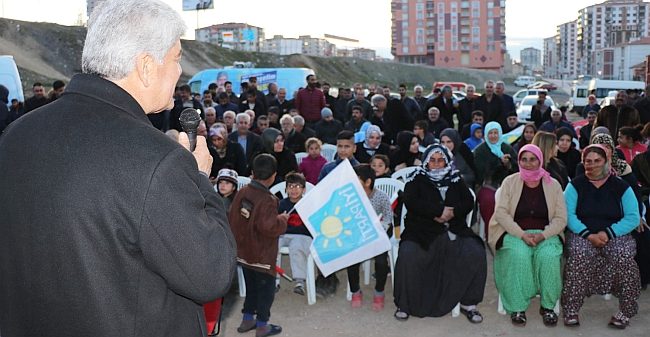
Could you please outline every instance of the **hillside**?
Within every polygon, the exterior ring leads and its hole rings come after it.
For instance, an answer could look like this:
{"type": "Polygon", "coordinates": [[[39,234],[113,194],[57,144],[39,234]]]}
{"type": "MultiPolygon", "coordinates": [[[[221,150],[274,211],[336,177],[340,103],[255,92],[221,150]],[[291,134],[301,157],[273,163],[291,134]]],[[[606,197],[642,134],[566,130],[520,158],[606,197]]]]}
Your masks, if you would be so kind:
{"type": "MultiPolygon", "coordinates": [[[[282,56],[273,54],[235,51],[209,44],[190,40],[182,40],[184,54],[181,63],[184,71],[179,82],[184,83],[200,70],[208,68],[220,68],[236,61],[254,62],[258,68],[265,67],[307,67],[313,69],[320,80],[326,80],[334,86],[350,86],[354,83],[389,85],[394,88],[401,82],[410,87],[416,84],[422,84],[427,89],[436,81],[458,81],[477,84],[480,88],[486,79],[500,79],[511,85],[514,76],[479,70],[442,68],[377,62],[350,58],[324,58],[299,55],[282,56]]],[[[85,27],[71,27],[48,23],[37,23],[6,19],[0,19],[0,54],[13,56],[19,68],[26,94],[30,94],[31,84],[36,81],[41,81],[47,86],[57,79],[69,80],[73,75],[81,70],[81,57],[86,31],[85,27]]],[[[511,86],[509,91],[515,88],[511,86]]]]}

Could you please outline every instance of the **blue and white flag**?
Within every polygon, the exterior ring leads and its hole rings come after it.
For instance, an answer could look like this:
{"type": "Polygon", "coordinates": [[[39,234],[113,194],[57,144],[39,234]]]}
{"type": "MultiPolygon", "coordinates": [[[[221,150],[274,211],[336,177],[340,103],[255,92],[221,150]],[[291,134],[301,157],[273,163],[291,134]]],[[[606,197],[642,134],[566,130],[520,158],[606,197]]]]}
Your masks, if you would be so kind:
{"type": "Polygon", "coordinates": [[[391,246],[388,236],[381,226],[380,221],[348,159],[342,162],[321,181],[301,200],[294,206],[314,239],[310,247],[311,254],[322,273],[326,276],[354,264],[362,262],[389,250],[391,246]]]}

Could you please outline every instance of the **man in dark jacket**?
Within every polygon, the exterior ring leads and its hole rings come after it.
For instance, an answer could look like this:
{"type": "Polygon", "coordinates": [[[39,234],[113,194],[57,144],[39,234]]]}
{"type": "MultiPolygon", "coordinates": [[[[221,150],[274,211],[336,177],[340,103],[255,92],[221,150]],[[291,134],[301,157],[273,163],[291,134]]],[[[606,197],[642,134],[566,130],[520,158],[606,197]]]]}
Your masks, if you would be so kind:
{"type": "Polygon", "coordinates": [[[0,139],[0,275],[0,316],[3,337],[44,335],[59,336],[207,336],[202,304],[217,300],[227,292],[236,268],[236,248],[223,205],[208,178],[211,162],[205,138],[199,137],[195,151],[190,153],[187,135],[181,132],[180,144],[153,127],[145,115],[172,108],[174,87],[182,72],[178,64],[181,54],[180,37],[185,34],[186,27],[178,11],[157,0],[125,1],[107,0],[90,17],[82,58],[83,73],[74,76],[58,100],[26,115],[10,125],[0,139]],[[153,48],[153,54],[162,54],[157,60],[141,40],[159,36],[159,23],[164,21],[169,30],[153,48]],[[121,50],[122,58],[112,58],[114,50],[121,50]]]}
{"type": "Polygon", "coordinates": [[[296,153],[302,152],[306,152],[305,148],[305,144],[307,137],[303,134],[296,131],[295,126],[295,122],[293,117],[289,115],[285,115],[281,117],[280,122],[281,127],[284,138],[284,146],[289,149],[296,153]]]}
{"type": "Polygon", "coordinates": [[[183,131],[182,127],[179,121],[179,118],[183,110],[187,108],[192,108],[200,111],[201,119],[205,119],[203,108],[200,102],[196,99],[191,96],[191,89],[189,85],[185,84],[180,87],[180,92],[181,98],[174,101],[174,104],[170,114],[170,119],[169,123],[171,129],[175,129],[180,132],[183,131]]]}
{"type": "Polygon", "coordinates": [[[363,118],[368,119],[372,116],[373,110],[370,102],[366,100],[363,94],[363,90],[359,88],[354,99],[348,101],[346,109],[346,114],[345,116],[346,120],[351,120],[352,110],[353,106],[360,106],[363,110],[363,118]]]}
{"type": "Polygon", "coordinates": [[[447,122],[448,126],[452,128],[454,127],[453,115],[458,113],[458,103],[453,101],[452,92],[452,86],[446,85],[441,89],[441,94],[437,97],[429,101],[426,105],[426,111],[423,113],[429,114],[429,109],[432,107],[436,107],[440,113],[440,117],[447,122]]]}
{"type": "Polygon", "coordinates": [[[333,118],[333,112],[328,108],[323,108],[321,113],[322,117],[321,121],[315,124],[314,128],[317,138],[321,140],[325,144],[336,144],[336,135],[343,130],[341,122],[333,118]]]}
{"type": "MultiPolygon", "coordinates": [[[[269,105],[269,101],[268,101],[266,96],[263,92],[259,90],[257,86],[258,82],[256,76],[251,76],[249,79],[249,90],[253,88],[256,92],[256,99],[260,100],[263,106],[263,111],[268,111],[269,105]]],[[[243,90],[242,93],[244,93],[243,90]]]]}
{"type": "Polygon", "coordinates": [[[503,109],[503,100],[495,94],[495,82],[490,80],[484,83],[485,94],[475,99],[473,106],[473,110],[481,110],[484,114],[484,118],[485,124],[492,121],[495,121],[501,124],[502,128],[506,125],[506,118],[502,115],[503,109]]]}
{"type": "Polygon", "coordinates": [[[551,112],[553,108],[545,104],[546,100],[547,92],[545,91],[538,91],[538,99],[537,103],[531,107],[531,119],[534,121],[536,128],[540,128],[543,123],[550,120],[551,112]]]}
{"type": "MultiPolygon", "coordinates": [[[[384,118],[388,124],[390,124],[392,129],[391,134],[391,138],[382,138],[382,141],[389,142],[390,140],[392,145],[397,143],[397,134],[401,131],[407,130],[412,132],[414,125],[414,120],[410,114],[407,111],[403,103],[398,99],[390,97],[390,88],[386,86],[383,89],[383,96],[386,100],[386,104],[384,118]]],[[[373,106],[377,106],[373,100],[373,106]]],[[[373,99],[377,99],[374,95],[373,99]]]]}
{"type": "Polygon", "coordinates": [[[514,103],[513,97],[505,93],[506,88],[504,81],[496,81],[495,91],[496,95],[502,99],[503,103],[503,109],[502,118],[507,119],[511,112],[516,112],[516,107],[514,103]]]}
{"type": "Polygon", "coordinates": [[[343,123],[344,119],[342,112],[339,111],[337,105],[337,98],[329,94],[330,87],[331,87],[329,83],[328,82],[324,82],[321,89],[323,91],[325,98],[326,103],[326,107],[330,108],[332,111],[334,115],[334,117],[343,123]]]}
{"type": "Polygon", "coordinates": [[[48,103],[48,99],[45,95],[45,89],[42,83],[37,82],[33,84],[32,92],[33,90],[33,96],[25,101],[24,106],[24,112],[25,114],[35,109],[45,105],[48,103]]]}
{"type": "Polygon", "coordinates": [[[637,111],[639,115],[641,124],[645,125],[650,122],[650,85],[648,85],[645,90],[645,97],[639,99],[635,102],[633,106],[637,111]]]}
{"type": "MultiPolygon", "coordinates": [[[[604,126],[608,128],[613,138],[617,138],[620,127],[629,126],[633,127],[639,124],[640,122],[639,114],[636,109],[627,105],[627,93],[623,90],[619,90],[615,99],[614,105],[609,105],[601,108],[597,115],[596,121],[594,123],[594,128],[600,126],[604,126]]],[[[618,144],[616,139],[614,139],[615,144],[618,144]]]]}
{"type": "Polygon", "coordinates": [[[360,131],[363,124],[364,123],[369,122],[363,116],[363,110],[362,108],[358,106],[354,106],[352,109],[352,113],[351,117],[353,117],[344,125],[344,129],[347,130],[351,131],[355,133],[360,131]]]}
{"type": "Polygon", "coordinates": [[[474,100],[475,86],[471,84],[466,87],[466,95],[465,99],[464,99],[459,102],[457,118],[458,118],[458,131],[460,132],[466,124],[471,123],[472,113],[474,111],[474,100]]]}
{"type": "Polygon", "coordinates": [[[273,106],[278,107],[278,108],[282,116],[283,115],[289,113],[290,110],[293,109],[293,102],[286,100],[286,97],[287,93],[286,88],[279,88],[278,93],[275,99],[270,102],[269,104],[272,108],[273,106]]]}
{"type": "Polygon", "coordinates": [[[256,152],[260,151],[262,147],[261,138],[250,130],[251,117],[245,113],[239,113],[236,117],[236,122],[237,132],[231,132],[227,137],[231,142],[241,144],[246,156],[246,163],[252,162],[253,156],[256,152]]]}

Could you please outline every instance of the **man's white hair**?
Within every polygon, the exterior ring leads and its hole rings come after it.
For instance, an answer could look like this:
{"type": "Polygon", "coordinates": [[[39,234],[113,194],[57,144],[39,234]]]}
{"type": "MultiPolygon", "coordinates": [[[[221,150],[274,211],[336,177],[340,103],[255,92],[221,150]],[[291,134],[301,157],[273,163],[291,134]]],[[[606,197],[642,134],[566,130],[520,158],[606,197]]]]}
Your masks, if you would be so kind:
{"type": "Polygon", "coordinates": [[[247,113],[243,112],[244,113],[238,113],[236,116],[236,123],[238,123],[243,119],[247,119],[249,123],[250,121],[250,117],[247,113]]]}
{"type": "Polygon", "coordinates": [[[293,125],[295,121],[294,122],[294,117],[288,114],[286,114],[281,117],[280,122],[281,123],[286,120],[290,120],[292,125],[293,125]]]}
{"type": "Polygon", "coordinates": [[[108,0],[101,3],[92,13],[89,19],[87,33],[82,55],[82,72],[96,75],[113,81],[123,79],[135,69],[137,57],[143,53],[151,55],[158,63],[162,64],[166,54],[185,33],[187,28],[179,13],[168,5],[159,0],[108,0]]]}

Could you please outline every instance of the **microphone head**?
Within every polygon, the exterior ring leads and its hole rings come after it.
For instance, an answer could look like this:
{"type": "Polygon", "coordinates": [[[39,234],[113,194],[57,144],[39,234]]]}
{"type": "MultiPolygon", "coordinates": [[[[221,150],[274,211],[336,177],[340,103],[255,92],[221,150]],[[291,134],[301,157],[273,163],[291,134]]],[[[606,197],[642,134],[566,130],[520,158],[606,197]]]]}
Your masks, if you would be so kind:
{"type": "Polygon", "coordinates": [[[187,133],[196,133],[201,119],[199,113],[196,109],[191,108],[187,108],[182,111],[179,118],[180,123],[183,129],[187,133]]]}

